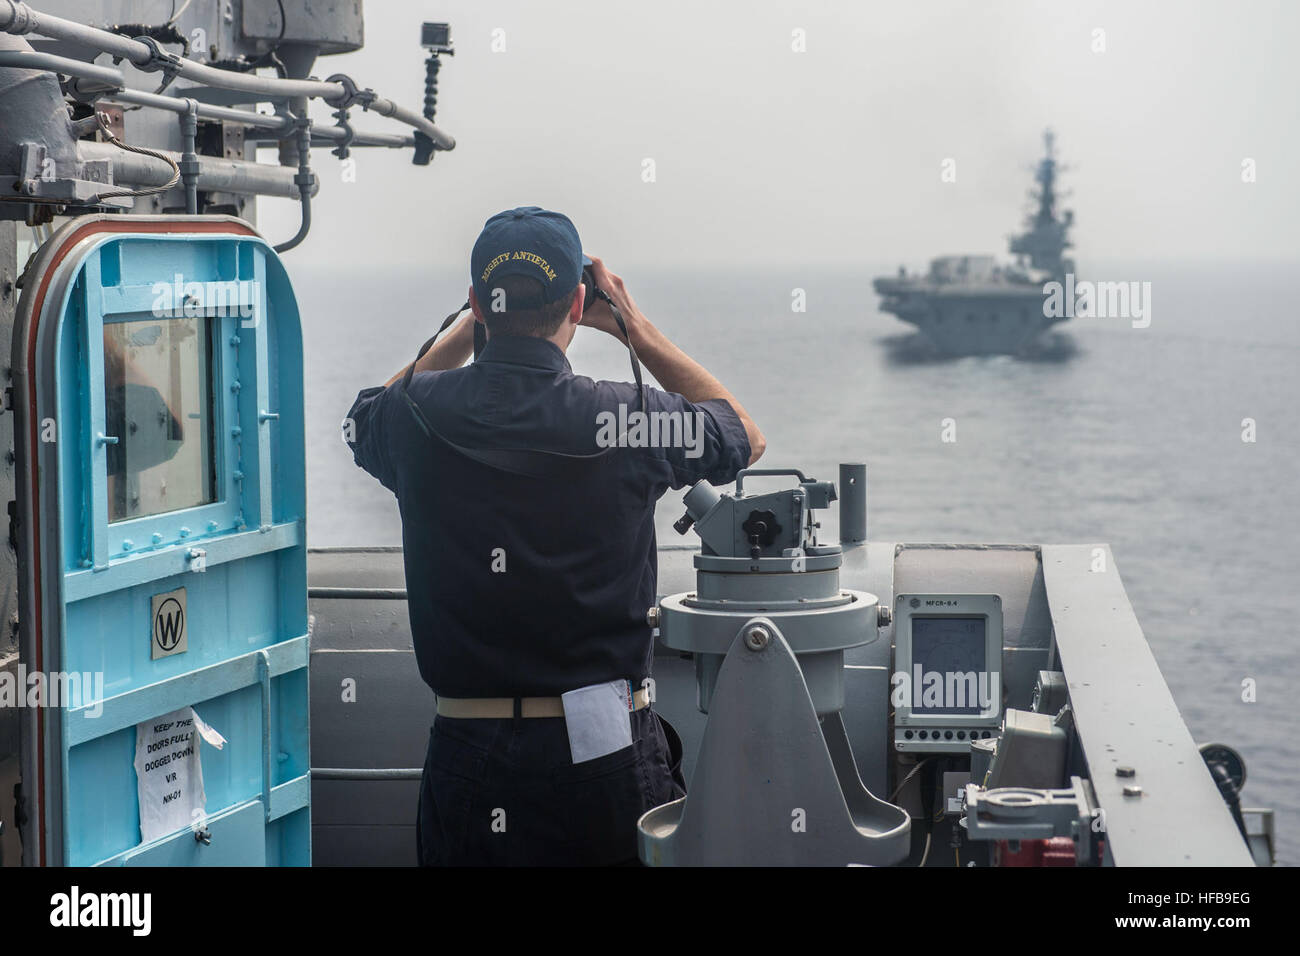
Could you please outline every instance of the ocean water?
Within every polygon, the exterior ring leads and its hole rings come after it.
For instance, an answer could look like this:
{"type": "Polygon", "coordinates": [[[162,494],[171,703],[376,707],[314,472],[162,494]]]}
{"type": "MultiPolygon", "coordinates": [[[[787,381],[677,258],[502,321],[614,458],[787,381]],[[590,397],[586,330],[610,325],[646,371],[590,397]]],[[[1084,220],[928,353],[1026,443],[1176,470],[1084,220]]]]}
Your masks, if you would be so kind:
{"type": "MultiPolygon", "coordinates": [[[[1297,585],[1300,576],[1300,400],[1300,330],[1292,298],[1294,264],[1091,264],[1084,277],[1151,282],[1151,325],[1138,330],[1126,319],[1074,319],[1058,329],[1037,361],[990,357],[932,360],[906,325],[878,311],[869,278],[896,270],[898,263],[878,263],[838,272],[795,268],[739,273],[623,273],[643,312],[733,390],[767,435],[765,466],[800,466],[807,474],[835,479],[839,461],[867,462],[869,535],[886,541],[1109,542],[1140,622],[1195,739],[1227,742],[1242,752],[1249,768],[1243,804],[1276,809],[1279,863],[1300,863],[1300,668],[1297,585]],[[806,292],[806,312],[791,311],[794,289],[806,292]],[[956,442],[941,441],[944,419],[955,421],[956,442]],[[1242,441],[1245,419],[1254,420],[1255,441],[1242,441]]],[[[307,357],[309,536],[312,545],[400,544],[400,528],[394,498],[356,467],[339,437],[339,424],[360,387],[381,383],[407,362],[443,316],[463,301],[466,282],[460,271],[373,275],[362,281],[291,262],[304,320],[307,357]]],[[[569,354],[576,371],[596,377],[627,378],[626,352],[608,336],[582,329],[569,354]]],[[[659,505],[660,541],[676,540],[670,524],[681,513],[679,493],[670,493],[659,505]]],[[[472,496],[473,488],[438,492],[472,496]]]]}

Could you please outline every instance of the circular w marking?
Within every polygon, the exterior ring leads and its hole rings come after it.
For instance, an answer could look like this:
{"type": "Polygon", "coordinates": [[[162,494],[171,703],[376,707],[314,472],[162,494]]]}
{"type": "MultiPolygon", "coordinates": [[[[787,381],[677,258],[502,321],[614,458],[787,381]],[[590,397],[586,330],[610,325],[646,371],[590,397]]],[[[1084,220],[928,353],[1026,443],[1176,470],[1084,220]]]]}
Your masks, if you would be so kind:
{"type": "Polygon", "coordinates": [[[153,626],[154,640],[163,651],[171,651],[177,647],[184,633],[185,615],[181,603],[174,598],[168,598],[159,605],[154,618],[153,626]]]}

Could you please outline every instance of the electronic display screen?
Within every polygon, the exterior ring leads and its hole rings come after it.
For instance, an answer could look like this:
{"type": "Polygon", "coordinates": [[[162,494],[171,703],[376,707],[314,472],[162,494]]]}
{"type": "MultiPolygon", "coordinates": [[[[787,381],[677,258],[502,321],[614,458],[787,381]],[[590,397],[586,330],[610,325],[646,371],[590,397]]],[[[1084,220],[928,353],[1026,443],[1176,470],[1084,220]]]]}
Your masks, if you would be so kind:
{"type": "Polygon", "coordinates": [[[926,617],[912,616],[911,621],[912,713],[930,715],[977,715],[986,710],[995,695],[1000,694],[999,676],[989,674],[986,652],[987,619],[983,617],[926,617]]]}

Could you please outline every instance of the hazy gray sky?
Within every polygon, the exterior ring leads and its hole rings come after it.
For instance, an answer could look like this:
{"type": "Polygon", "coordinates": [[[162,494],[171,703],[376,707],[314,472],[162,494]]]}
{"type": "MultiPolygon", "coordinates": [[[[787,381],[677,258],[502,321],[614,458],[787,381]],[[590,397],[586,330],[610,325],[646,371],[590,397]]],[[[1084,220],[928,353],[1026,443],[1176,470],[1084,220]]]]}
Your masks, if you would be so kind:
{"type": "MultiPolygon", "coordinates": [[[[919,267],[934,254],[1005,252],[1005,238],[1020,222],[1043,127],[1055,128],[1074,211],[1077,260],[1218,258],[1300,258],[1298,186],[1300,70],[1300,4],[1285,2],[730,2],[421,2],[368,0],[364,50],[318,61],[316,75],[343,72],[417,110],[424,95],[420,21],[449,20],[457,49],[441,72],[437,123],[457,138],[458,147],[422,169],[394,150],[361,150],[355,183],[341,182],[338,160],[320,149],[315,160],[322,184],[311,238],[290,258],[309,259],[345,247],[363,264],[458,267],[488,215],[519,204],[540,204],[572,216],[587,247],[616,266],[819,264],[896,261],[919,267]],[[941,162],[956,160],[956,183],[941,182],[941,162]],[[1241,182],[1245,158],[1256,162],[1257,182],[1241,182]],[[805,31],[806,53],[791,50],[796,29],[805,31]],[[641,178],[646,158],[655,162],[656,182],[641,178]],[[1096,30],[1104,30],[1104,52],[1095,52],[1096,30]]],[[[294,232],[298,210],[288,202],[262,200],[259,224],[274,241],[294,232]]],[[[354,111],[357,128],[393,130],[388,120],[354,111]]]]}

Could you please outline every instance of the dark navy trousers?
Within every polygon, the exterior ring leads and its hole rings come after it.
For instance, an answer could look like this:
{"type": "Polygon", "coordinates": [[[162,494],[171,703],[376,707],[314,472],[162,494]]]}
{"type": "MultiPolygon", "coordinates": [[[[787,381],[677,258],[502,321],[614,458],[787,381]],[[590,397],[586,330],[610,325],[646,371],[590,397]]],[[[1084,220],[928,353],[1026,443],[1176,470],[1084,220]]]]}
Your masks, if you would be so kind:
{"type": "Polygon", "coordinates": [[[638,863],[635,821],[646,811],[686,795],[681,768],[682,745],[676,731],[650,708],[631,713],[633,745],[608,755],[576,765],[572,763],[564,718],[455,719],[437,716],[431,732],[422,779],[417,821],[418,859],[422,866],[565,865],[607,866],[638,863]]]}

